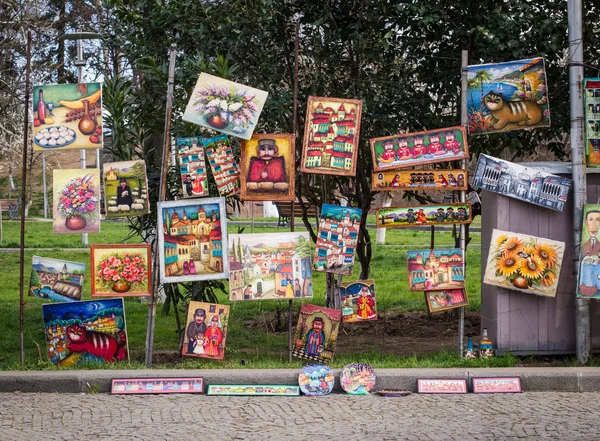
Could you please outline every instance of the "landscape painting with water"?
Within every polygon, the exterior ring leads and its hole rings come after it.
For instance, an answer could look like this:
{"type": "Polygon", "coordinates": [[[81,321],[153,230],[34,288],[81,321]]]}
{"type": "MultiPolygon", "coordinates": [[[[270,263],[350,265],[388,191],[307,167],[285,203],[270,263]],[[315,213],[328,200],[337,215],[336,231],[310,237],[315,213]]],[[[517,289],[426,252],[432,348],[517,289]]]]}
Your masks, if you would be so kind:
{"type": "Polygon", "coordinates": [[[30,279],[29,295],[36,297],[64,302],[73,302],[81,299],[85,270],[85,264],[81,263],[54,259],[37,256],[33,256],[32,261],[32,269],[30,279]]]}

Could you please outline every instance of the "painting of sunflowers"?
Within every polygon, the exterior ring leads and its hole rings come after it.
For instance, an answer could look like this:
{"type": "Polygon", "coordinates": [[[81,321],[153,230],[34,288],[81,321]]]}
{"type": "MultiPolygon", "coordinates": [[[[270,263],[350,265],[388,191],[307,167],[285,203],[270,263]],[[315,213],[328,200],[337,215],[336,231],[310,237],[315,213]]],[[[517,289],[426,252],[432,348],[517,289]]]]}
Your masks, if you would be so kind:
{"type": "Polygon", "coordinates": [[[497,230],[493,230],[487,264],[484,277],[484,283],[504,288],[553,298],[556,294],[559,276],[565,247],[565,243],[523,234],[514,233],[497,230]]]}

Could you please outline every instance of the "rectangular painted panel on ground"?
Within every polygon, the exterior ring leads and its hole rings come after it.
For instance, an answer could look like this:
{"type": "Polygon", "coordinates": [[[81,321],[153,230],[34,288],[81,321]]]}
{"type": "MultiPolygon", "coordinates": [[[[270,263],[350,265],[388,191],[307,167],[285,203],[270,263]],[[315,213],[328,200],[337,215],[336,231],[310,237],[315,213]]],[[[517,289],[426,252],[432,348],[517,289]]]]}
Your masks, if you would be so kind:
{"type": "Polygon", "coordinates": [[[577,298],[600,298],[600,238],[597,236],[600,229],[600,204],[585,204],[583,210],[583,221],[580,251],[580,267],[577,294],[577,298]]]}
{"type": "Polygon", "coordinates": [[[584,80],[585,98],[585,108],[584,112],[585,118],[586,151],[586,162],[589,167],[600,167],[600,78],[587,78],[584,80]]]}
{"type": "Polygon", "coordinates": [[[92,280],[91,297],[138,296],[151,296],[152,271],[151,244],[131,244],[97,245],[92,244],[90,250],[92,280]]]}
{"type": "Polygon", "coordinates": [[[312,279],[310,237],[308,232],[290,233],[242,234],[229,234],[229,251],[230,271],[229,276],[230,300],[263,300],[312,298],[312,279]]]}
{"type": "Polygon", "coordinates": [[[198,136],[199,137],[177,138],[178,157],[180,174],[182,185],[182,194],[184,198],[204,197],[209,195],[204,149],[202,138],[198,136]]]}
{"type": "Polygon", "coordinates": [[[186,325],[186,339],[183,346],[182,355],[202,358],[217,359],[223,359],[226,345],[226,340],[228,328],[230,307],[226,305],[191,301],[188,309],[186,325]]]}
{"type": "Polygon", "coordinates": [[[217,395],[252,396],[296,396],[300,395],[300,391],[299,386],[289,385],[209,385],[208,388],[207,395],[217,395]]]}
{"type": "Polygon", "coordinates": [[[474,393],[517,393],[522,392],[520,378],[518,377],[499,377],[495,378],[473,378],[472,383],[474,393]]]}
{"type": "Polygon", "coordinates": [[[66,303],[42,304],[43,319],[48,357],[50,362],[61,367],[72,367],[86,361],[110,363],[128,358],[128,345],[123,298],[118,298],[66,303]]]}
{"type": "Polygon", "coordinates": [[[381,208],[376,211],[377,228],[395,228],[434,225],[466,224],[471,222],[471,203],[452,203],[454,204],[432,205],[408,206],[381,208]]]}
{"type": "Polygon", "coordinates": [[[103,164],[103,176],[106,216],[108,218],[135,216],[141,216],[150,213],[147,191],[148,187],[145,161],[141,160],[134,161],[126,161],[107,163],[103,164]]]}
{"type": "Polygon", "coordinates": [[[489,252],[483,282],[487,284],[531,294],[552,297],[556,295],[565,247],[565,243],[528,235],[508,232],[494,229],[492,233],[489,252]]]}
{"type": "Polygon", "coordinates": [[[32,261],[32,268],[29,289],[29,295],[50,300],[54,300],[62,302],[72,302],[81,300],[84,280],[85,268],[85,264],[81,263],[54,259],[37,256],[33,256],[32,261]]]}
{"type": "Polygon", "coordinates": [[[203,393],[203,377],[184,377],[180,378],[168,377],[160,377],[158,378],[137,378],[115,379],[112,380],[111,394],[159,394],[182,393],[203,393]]]}
{"type": "Polygon", "coordinates": [[[462,379],[418,379],[418,393],[443,394],[460,394],[467,393],[466,380],[462,379]]]}
{"type": "Polygon", "coordinates": [[[219,136],[203,140],[206,153],[220,196],[225,197],[239,194],[240,190],[240,173],[238,164],[234,156],[229,139],[227,135],[219,135],[219,136]]]}
{"type": "Polygon", "coordinates": [[[57,234],[78,233],[95,233],[100,232],[100,169],[54,169],[53,174],[53,232],[57,234]]]}
{"type": "Polygon", "coordinates": [[[454,170],[424,169],[418,170],[401,170],[374,172],[372,174],[372,189],[376,191],[392,191],[419,190],[423,191],[434,190],[467,190],[468,186],[468,175],[467,170],[458,169],[454,170]]]}
{"type": "Polygon", "coordinates": [[[527,167],[483,154],[480,154],[474,176],[471,184],[476,187],[528,202],[558,211],[564,210],[570,189],[572,185],[572,180],[545,172],[533,167],[527,167]]]}
{"type": "Polygon", "coordinates": [[[340,293],[342,305],[343,322],[358,322],[370,320],[377,320],[376,301],[374,283],[372,278],[367,280],[359,280],[352,282],[340,283],[340,293]]]}
{"type": "Polygon", "coordinates": [[[333,309],[305,303],[301,305],[295,337],[294,348],[292,352],[293,356],[318,362],[319,363],[329,362],[333,359],[342,312],[338,310],[333,309]]]}
{"type": "Polygon", "coordinates": [[[468,116],[468,130],[470,134],[484,134],[539,127],[550,127],[550,116],[544,59],[539,57],[516,61],[468,66],[467,112],[468,116]]]}
{"type": "Polygon", "coordinates": [[[450,249],[416,250],[407,251],[407,256],[409,291],[413,292],[418,291],[435,291],[453,289],[460,289],[464,288],[464,264],[460,248],[452,248],[450,249]]]}

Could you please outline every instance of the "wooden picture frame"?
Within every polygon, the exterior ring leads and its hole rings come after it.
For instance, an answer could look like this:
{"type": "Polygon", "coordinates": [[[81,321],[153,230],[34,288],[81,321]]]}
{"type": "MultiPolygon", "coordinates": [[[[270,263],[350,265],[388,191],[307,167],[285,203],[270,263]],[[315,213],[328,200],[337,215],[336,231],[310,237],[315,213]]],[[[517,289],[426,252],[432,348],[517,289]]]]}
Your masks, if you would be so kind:
{"type": "Polygon", "coordinates": [[[434,205],[404,206],[379,208],[376,212],[377,228],[406,228],[423,226],[438,225],[467,224],[472,223],[472,205],[466,202],[464,203],[457,203],[434,205]]]}
{"type": "Polygon", "coordinates": [[[223,384],[215,385],[208,385],[207,395],[218,396],[300,396],[300,388],[296,385],[221,385],[223,384]]]}
{"type": "Polygon", "coordinates": [[[423,394],[467,394],[467,385],[465,379],[418,379],[418,393],[423,394]]]}
{"type": "Polygon", "coordinates": [[[190,393],[201,394],[204,390],[204,381],[203,377],[158,377],[154,378],[133,378],[113,379],[111,385],[111,395],[142,394],[157,394],[190,393]]]}
{"type": "Polygon", "coordinates": [[[431,313],[439,312],[452,309],[468,306],[469,303],[465,287],[460,289],[438,290],[424,292],[428,310],[431,313]]]}
{"type": "Polygon", "coordinates": [[[418,190],[422,191],[467,190],[469,185],[468,178],[468,171],[463,169],[442,170],[438,169],[421,169],[417,170],[389,170],[376,172],[372,172],[372,190],[377,191],[405,191],[418,190]]]}
{"type": "Polygon", "coordinates": [[[521,393],[522,391],[520,377],[474,377],[472,381],[473,393],[521,393]]]}
{"type": "Polygon", "coordinates": [[[115,297],[152,296],[152,246],[148,244],[92,244],[90,247],[91,297],[115,297]],[[114,281],[114,277],[118,277],[118,281],[114,281]]]}

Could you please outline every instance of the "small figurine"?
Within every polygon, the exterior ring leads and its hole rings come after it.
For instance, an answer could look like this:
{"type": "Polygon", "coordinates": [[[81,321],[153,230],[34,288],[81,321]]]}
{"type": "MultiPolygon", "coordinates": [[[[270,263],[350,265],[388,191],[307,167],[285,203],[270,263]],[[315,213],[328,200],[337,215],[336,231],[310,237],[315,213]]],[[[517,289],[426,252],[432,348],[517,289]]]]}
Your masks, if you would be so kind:
{"type": "Polygon", "coordinates": [[[468,337],[467,349],[466,350],[464,354],[464,358],[470,360],[472,360],[476,358],[476,354],[473,348],[473,342],[472,337],[468,337]]]}
{"type": "Polygon", "coordinates": [[[493,346],[492,345],[492,341],[488,339],[488,333],[487,328],[483,328],[482,338],[479,345],[479,354],[480,358],[490,358],[494,356],[493,346]]]}

